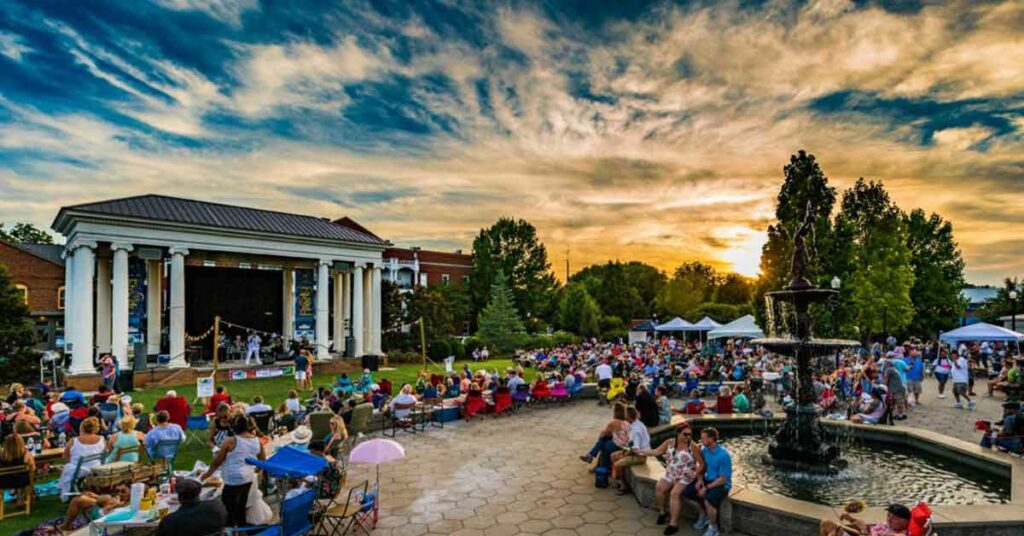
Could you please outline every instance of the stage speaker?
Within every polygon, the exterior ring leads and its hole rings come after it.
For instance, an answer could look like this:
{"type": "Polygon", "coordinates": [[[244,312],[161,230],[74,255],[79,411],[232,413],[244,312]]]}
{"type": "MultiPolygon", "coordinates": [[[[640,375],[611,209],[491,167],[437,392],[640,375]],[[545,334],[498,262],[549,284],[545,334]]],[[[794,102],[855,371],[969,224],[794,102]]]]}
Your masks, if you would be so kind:
{"type": "Polygon", "coordinates": [[[349,336],[345,338],[345,357],[350,357],[350,358],[355,356],[355,341],[354,337],[349,336]]]}
{"type": "Polygon", "coordinates": [[[372,373],[378,371],[379,365],[379,356],[375,355],[363,355],[362,358],[362,367],[364,370],[369,369],[372,373]]]}
{"type": "Polygon", "coordinates": [[[147,368],[147,359],[148,345],[144,342],[134,344],[133,349],[133,369],[136,371],[145,371],[147,368]]]}

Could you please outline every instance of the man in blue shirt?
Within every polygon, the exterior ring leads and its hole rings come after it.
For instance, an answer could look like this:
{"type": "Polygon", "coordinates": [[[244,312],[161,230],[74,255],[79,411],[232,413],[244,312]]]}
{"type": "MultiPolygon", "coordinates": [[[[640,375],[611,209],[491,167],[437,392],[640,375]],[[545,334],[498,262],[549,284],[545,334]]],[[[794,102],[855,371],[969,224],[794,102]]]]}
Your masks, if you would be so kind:
{"type": "Polygon", "coordinates": [[[696,530],[706,529],[703,536],[719,536],[717,515],[722,501],[727,497],[731,487],[732,467],[731,456],[726,449],[718,444],[718,432],[714,427],[704,428],[701,434],[702,454],[705,464],[703,482],[698,482],[697,491],[697,497],[689,497],[703,504],[704,512],[693,526],[696,530]]]}
{"type": "Polygon", "coordinates": [[[159,411],[155,416],[156,425],[146,435],[145,440],[145,444],[147,452],[151,458],[165,458],[170,456],[172,452],[177,452],[177,447],[171,447],[169,443],[163,446],[159,446],[160,443],[165,441],[169,442],[176,441],[179,445],[185,442],[186,437],[182,429],[179,425],[170,422],[170,417],[167,411],[159,411]]]}
{"type": "Polygon", "coordinates": [[[74,388],[69,386],[60,397],[60,401],[67,405],[71,410],[86,406],[86,400],[83,393],[74,388]]]}
{"type": "Polygon", "coordinates": [[[920,351],[913,348],[904,360],[908,366],[906,374],[906,383],[908,392],[914,397],[915,403],[920,403],[920,396],[922,392],[922,384],[924,376],[924,363],[920,351]]]}

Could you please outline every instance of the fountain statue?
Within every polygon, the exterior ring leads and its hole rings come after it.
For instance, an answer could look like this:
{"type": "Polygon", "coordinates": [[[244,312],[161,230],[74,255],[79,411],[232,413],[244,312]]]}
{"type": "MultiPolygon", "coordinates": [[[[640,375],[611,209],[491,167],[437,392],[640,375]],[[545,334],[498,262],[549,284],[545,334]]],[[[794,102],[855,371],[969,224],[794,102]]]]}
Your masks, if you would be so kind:
{"type": "MultiPolygon", "coordinates": [[[[855,341],[813,339],[811,335],[810,304],[826,302],[837,294],[836,290],[818,288],[808,279],[808,238],[812,232],[816,216],[812,206],[809,202],[804,219],[793,236],[794,247],[792,256],[790,284],[782,290],[767,293],[768,306],[774,308],[775,303],[788,303],[795,318],[787,324],[790,332],[784,337],[773,336],[752,341],[776,353],[796,357],[797,394],[795,403],[786,409],[787,416],[769,447],[768,460],[778,468],[817,473],[832,473],[846,466],[837,447],[819,423],[819,409],[816,403],[813,385],[812,358],[845,347],[854,347],[859,344],[855,341]]],[[[773,332],[773,326],[768,326],[768,331],[773,332]]]]}

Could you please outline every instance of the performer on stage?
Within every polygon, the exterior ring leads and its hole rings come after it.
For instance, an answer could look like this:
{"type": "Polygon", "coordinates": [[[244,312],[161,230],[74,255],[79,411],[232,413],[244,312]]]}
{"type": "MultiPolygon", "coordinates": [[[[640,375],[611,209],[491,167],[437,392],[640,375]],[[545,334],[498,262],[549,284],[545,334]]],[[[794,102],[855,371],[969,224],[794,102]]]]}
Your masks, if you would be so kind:
{"type": "Polygon", "coordinates": [[[255,356],[257,363],[260,364],[260,350],[261,340],[257,332],[250,330],[247,341],[247,352],[245,362],[246,367],[250,364],[250,359],[255,356]]]}

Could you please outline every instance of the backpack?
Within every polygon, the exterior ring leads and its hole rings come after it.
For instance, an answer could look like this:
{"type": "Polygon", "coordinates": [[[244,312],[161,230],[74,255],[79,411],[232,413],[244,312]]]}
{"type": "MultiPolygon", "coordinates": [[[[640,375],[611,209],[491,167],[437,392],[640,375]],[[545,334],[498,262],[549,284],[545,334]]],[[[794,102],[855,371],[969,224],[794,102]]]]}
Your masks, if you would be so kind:
{"type": "Polygon", "coordinates": [[[595,487],[600,488],[607,488],[609,485],[610,474],[611,472],[611,468],[606,466],[599,466],[595,468],[595,487]]]}

